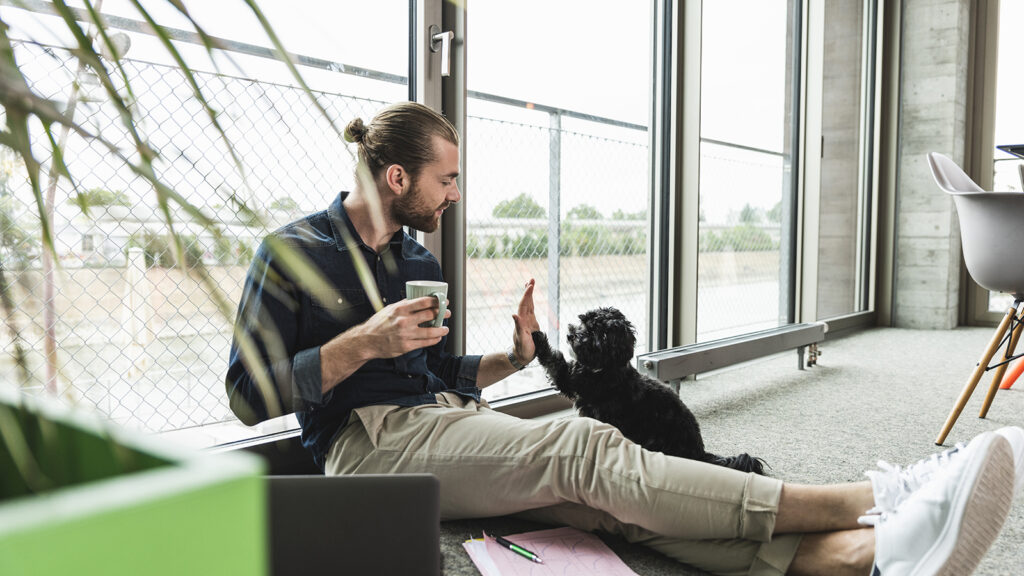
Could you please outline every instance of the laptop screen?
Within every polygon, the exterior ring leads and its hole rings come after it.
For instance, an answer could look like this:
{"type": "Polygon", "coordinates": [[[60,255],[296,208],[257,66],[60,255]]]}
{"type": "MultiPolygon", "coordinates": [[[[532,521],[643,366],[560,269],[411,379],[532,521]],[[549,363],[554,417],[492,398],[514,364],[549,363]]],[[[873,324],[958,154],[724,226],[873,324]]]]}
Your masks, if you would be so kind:
{"type": "Polygon", "coordinates": [[[997,145],[996,148],[1012,155],[1022,158],[1024,158],[1024,144],[1016,144],[1014,145],[997,145]]]}
{"type": "Polygon", "coordinates": [[[294,574],[399,574],[403,576],[437,576],[440,570],[440,485],[436,476],[425,474],[363,474],[339,476],[269,476],[269,524],[271,572],[274,576],[294,574]]]}

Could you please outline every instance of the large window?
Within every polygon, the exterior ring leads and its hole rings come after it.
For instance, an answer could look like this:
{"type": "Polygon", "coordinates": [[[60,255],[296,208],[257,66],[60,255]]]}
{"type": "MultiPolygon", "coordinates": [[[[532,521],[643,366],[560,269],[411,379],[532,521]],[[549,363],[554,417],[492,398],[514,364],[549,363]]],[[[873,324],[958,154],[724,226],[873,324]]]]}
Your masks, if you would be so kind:
{"type": "Polygon", "coordinates": [[[715,1],[702,3],[701,28],[699,227],[697,309],[697,339],[705,341],[776,326],[790,322],[791,284],[785,276],[792,243],[788,236],[789,207],[796,192],[790,176],[794,153],[791,140],[792,90],[793,8],[789,0],[765,1],[715,1]]]}
{"type": "MultiPolygon", "coordinates": [[[[1019,67],[1019,55],[1024,47],[1024,38],[1018,35],[1019,27],[1024,24],[1024,3],[1003,1],[999,3],[998,61],[996,76],[995,117],[994,135],[995,144],[1024,144],[1024,110],[1019,103],[1024,84],[1019,67]]],[[[1024,174],[1019,170],[1024,160],[997,149],[994,153],[994,173],[993,190],[1024,190],[1024,174]]],[[[1003,313],[1013,302],[1012,295],[997,293],[988,293],[988,311],[1003,313]]]]}
{"type": "MultiPolygon", "coordinates": [[[[224,38],[226,48],[211,60],[195,35],[180,35],[177,44],[244,167],[244,181],[215,127],[193,94],[188,81],[129,5],[108,1],[104,7],[121,46],[140,127],[159,153],[159,178],[216,221],[225,233],[218,238],[181,210],[173,210],[177,229],[185,243],[184,266],[179,266],[153,188],[98,145],[73,133],[68,135],[64,156],[81,196],[65,179],[45,181],[47,209],[52,212],[59,268],[44,256],[34,201],[22,167],[5,148],[0,166],[0,249],[7,278],[14,286],[15,320],[27,348],[31,393],[45,391],[80,406],[93,407],[116,422],[151,431],[165,431],[232,420],[223,387],[233,319],[225,319],[196,269],[202,265],[233,307],[257,242],[270,230],[301,215],[325,208],[340,190],[352,189],[354,160],[349,149],[280,62],[269,57],[267,36],[244,6],[190,2],[193,14],[209,33],[224,38]],[[257,224],[238,210],[241,201],[262,220],[257,224]]],[[[355,3],[261,3],[285,45],[299,55],[300,70],[331,118],[342,125],[358,115],[368,120],[381,105],[408,97],[408,1],[391,0],[355,3]],[[388,27],[349,24],[387,21],[388,27]]],[[[33,89],[63,106],[87,129],[131,149],[120,118],[93,75],[82,71],[67,46],[62,21],[44,11],[35,13],[7,6],[0,13],[12,27],[17,62],[33,89]]],[[[167,3],[151,3],[159,10],[153,14],[163,25],[188,30],[189,24],[167,3]]],[[[6,381],[17,381],[12,343],[4,330],[2,372],[6,381]]]]}
{"type": "Polygon", "coordinates": [[[873,25],[871,1],[830,0],[824,3],[824,40],[822,92],[820,175],[818,229],[817,319],[825,319],[867,310],[868,305],[868,249],[870,245],[867,225],[870,221],[872,135],[874,85],[871,81],[873,25]]]}
{"type": "MultiPolygon", "coordinates": [[[[467,353],[487,353],[510,346],[513,327],[511,318],[526,279],[536,278],[537,315],[550,339],[564,349],[566,328],[581,313],[600,306],[617,306],[637,327],[638,353],[647,349],[649,182],[648,118],[650,109],[652,30],[649,2],[623,9],[620,2],[559,3],[533,0],[513,3],[485,2],[470,6],[469,37],[467,156],[466,207],[467,353]],[[525,41],[523,30],[544,42],[525,41]]],[[[538,367],[533,367],[485,390],[485,396],[494,399],[549,386],[538,367]]]]}
{"type": "MultiPolygon", "coordinates": [[[[311,102],[284,65],[272,58],[265,32],[245,9],[195,1],[192,16],[222,41],[212,58],[170,2],[152,15],[173,32],[192,75],[183,75],[130,4],[108,0],[103,8],[125,54],[124,65],[140,127],[159,152],[158,176],[219,225],[223,234],[214,234],[177,208],[173,215],[186,247],[179,263],[150,185],[116,161],[96,143],[70,133],[64,155],[76,180],[54,179],[43,204],[53,215],[58,266],[47,259],[24,170],[9,152],[0,157],[0,249],[33,379],[27,392],[52,394],[96,409],[115,421],[155,432],[233,421],[222,389],[235,304],[254,248],[270,229],[327,206],[337,193],[353,187],[353,154],[335,130],[357,116],[368,119],[386,103],[414,98],[445,111],[463,132],[463,205],[447,213],[442,232],[423,238],[448,270],[465,271],[465,287],[454,274],[452,298],[466,309],[452,341],[470,355],[501,350],[511,344],[513,314],[525,281],[534,277],[540,326],[564,351],[567,328],[583,312],[601,306],[619,307],[637,328],[637,353],[667,345],[739,335],[792,322],[862,311],[868,304],[870,149],[873,2],[772,0],[656,1],[628,5],[612,0],[589,3],[389,1],[267,3],[263,8],[333,125],[311,102]],[[439,80],[439,55],[427,50],[425,19],[457,13],[451,79],[439,80]],[[192,91],[191,80],[202,90],[224,131],[231,150],[192,91]],[[211,283],[223,290],[227,318],[210,295],[211,283]],[[241,203],[256,212],[258,223],[239,209],[241,203]],[[799,257],[817,263],[806,275],[799,257]]],[[[79,69],[59,19],[37,3],[28,8],[0,7],[0,15],[12,28],[16,57],[30,84],[87,128],[131,149],[125,127],[93,77],[79,69]]],[[[549,386],[536,365],[486,390],[492,401],[549,386]]],[[[3,377],[16,381],[13,343],[4,331],[3,377]]]]}
{"type": "Polygon", "coordinates": [[[709,341],[761,332],[758,337],[772,337],[771,329],[788,323],[827,319],[870,310],[871,302],[870,270],[872,246],[875,116],[875,39],[876,2],[822,2],[730,0],[685,2],[682,103],[679,238],[678,308],[682,311],[675,333],[678,343],[709,341]]]}

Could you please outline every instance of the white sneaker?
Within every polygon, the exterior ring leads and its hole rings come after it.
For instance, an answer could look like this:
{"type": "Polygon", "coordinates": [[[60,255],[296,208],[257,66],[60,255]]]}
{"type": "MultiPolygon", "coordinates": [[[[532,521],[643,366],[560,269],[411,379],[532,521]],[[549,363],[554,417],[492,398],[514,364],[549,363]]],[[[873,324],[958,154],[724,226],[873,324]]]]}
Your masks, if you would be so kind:
{"type": "Polygon", "coordinates": [[[1008,426],[996,430],[995,433],[1005,438],[1010,444],[1014,456],[1015,468],[1015,488],[1014,493],[1019,495],[1024,485],[1024,429],[1016,426],[1008,426]]]}
{"type": "Polygon", "coordinates": [[[898,505],[932,478],[936,472],[946,467],[965,448],[965,444],[959,443],[953,447],[905,467],[891,464],[883,460],[876,462],[879,469],[866,471],[865,475],[870,479],[874,495],[875,506],[857,520],[862,525],[874,525],[878,514],[894,510],[898,505]]]}
{"type": "MultiPolygon", "coordinates": [[[[874,525],[878,514],[894,509],[912,493],[930,480],[936,472],[949,464],[965,447],[965,443],[957,443],[954,447],[928,457],[904,468],[881,460],[877,464],[880,470],[871,470],[864,473],[871,480],[876,506],[857,519],[860,524],[868,526],[874,525]]],[[[1014,426],[1007,426],[994,431],[1005,438],[1010,444],[1015,464],[1014,494],[1019,494],[1024,486],[1024,429],[1014,426]]]]}
{"type": "Polygon", "coordinates": [[[1011,505],[1013,489],[1014,462],[1009,442],[1000,434],[988,432],[977,437],[965,448],[958,450],[958,456],[933,474],[932,479],[901,501],[896,508],[881,514],[875,526],[876,547],[875,554],[876,571],[882,576],[961,576],[971,574],[998,535],[1011,505]]]}

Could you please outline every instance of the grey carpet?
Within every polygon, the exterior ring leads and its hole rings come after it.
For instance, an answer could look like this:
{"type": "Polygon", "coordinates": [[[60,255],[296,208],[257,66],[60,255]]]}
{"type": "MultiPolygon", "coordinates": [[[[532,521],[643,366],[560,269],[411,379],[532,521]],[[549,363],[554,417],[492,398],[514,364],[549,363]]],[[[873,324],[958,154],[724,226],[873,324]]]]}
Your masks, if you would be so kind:
{"type": "MultiPolygon", "coordinates": [[[[818,367],[797,371],[795,351],[739,366],[684,384],[681,396],[699,418],[707,448],[720,454],[746,452],[766,458],[774,477],[796,483],[831,483],[861,480],[879,458],[906,465],[941,449],[932,443],[992,332],[989,328],[960,328],[946,332],[879,328],[824,342],[818,367]]],[[[976,418],[992,373],[985,375],[947,440],[948,445],[1006,425],[1024,425],[1024,377],[1013,389],[999,392],[986,419],[976,418]]],[[[445,576],[479,574],[460,545],[464,540],[485,530],[490,534],[507,534],[548,528],[511,517],[442,522],[441,543],[445,576]]],[[[987,576],[1024,574],[1024,496],[1016,500],[1000,536],[975,573],[987,576]]],[[[637,573],[644,576],[701,574],[640,546],[631,545],[616,537],[602,534],[602,539],[637,573]]]]}

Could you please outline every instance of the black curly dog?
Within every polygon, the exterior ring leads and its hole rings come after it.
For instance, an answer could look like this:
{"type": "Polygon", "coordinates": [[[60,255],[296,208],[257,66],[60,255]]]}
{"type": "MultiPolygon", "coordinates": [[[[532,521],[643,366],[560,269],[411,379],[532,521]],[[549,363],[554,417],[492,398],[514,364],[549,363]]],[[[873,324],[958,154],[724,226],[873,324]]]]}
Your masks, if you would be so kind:
{"type": "Polygon", "coordinates": [[[640,373],[631,365],[636,339],[634,326],[616,308],[599,308],[580,315],[581,325],[569,325],[567,339],[576,361],[567,362],[560,351],[552,349],[545,334],[539,331],[532,332],[537,358],[546,371],[549,379],[560,392],[573,401],[580,415],[597,419],[617,427],[625,437],[647,449],[670,455],[706,462],[742,471],[763,474],[764,461],[745,453],[731,457],[722,457],[706,452],[697,419],[670,388],[640,373]]]}

